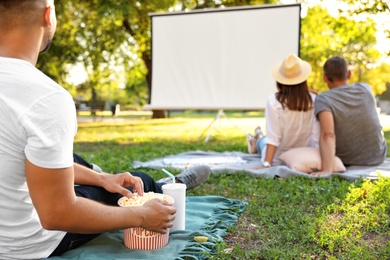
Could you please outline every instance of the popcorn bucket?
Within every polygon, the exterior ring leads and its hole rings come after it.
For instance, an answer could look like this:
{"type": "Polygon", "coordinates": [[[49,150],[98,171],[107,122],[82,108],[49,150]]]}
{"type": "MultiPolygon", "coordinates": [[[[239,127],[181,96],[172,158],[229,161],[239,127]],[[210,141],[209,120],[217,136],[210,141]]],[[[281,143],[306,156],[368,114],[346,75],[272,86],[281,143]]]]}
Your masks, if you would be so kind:
{"type": "Polygon", "coordinates": [[[123,231],[124,239],[124,244],[127,248],[131,249],[146,250],[153,250],[165,247],[168,243],[169,239],[169,229],[166,234],[162,234],[157,232],[145,230],[144,228],[136,227],[134,228],[128,228],[123,231]]]}
{"type": "MultiPolygon", "coordinates": [[[[169,241],[169,228],[166,234],[162,234],[157,232],[145,230],[144,228],[138,227],[131,227],[123,230],[124,241],[124,245],[130,249],[145,250],[153,250],[165,247],[169,241]]],[[[156,198],[164,199],[172,203],[175,201],[171,196],[157,193],[150,192],[143,195],[145,196],[134,196],[134,194],[132,198],[123,197],[118,200],[118,204],[122,207],[140,206],[147,201],[156,198]]]]}

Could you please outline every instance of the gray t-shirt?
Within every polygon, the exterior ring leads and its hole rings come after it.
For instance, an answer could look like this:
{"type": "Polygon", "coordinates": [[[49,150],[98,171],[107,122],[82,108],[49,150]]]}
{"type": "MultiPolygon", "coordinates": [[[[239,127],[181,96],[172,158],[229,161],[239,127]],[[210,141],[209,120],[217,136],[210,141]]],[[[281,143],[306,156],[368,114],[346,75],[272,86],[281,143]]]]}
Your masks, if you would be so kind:
{"type": "Polygon", "coordinates": [[[340,86],[318,95],[315,101],[315,114],[318,118],[318,113],[322,111],[329,111],[333,114],[336,139],[336,155],[342,160],[345,165],[376,165],[382,163],[387,155],[387,146],[377,112],[375,99],[369,86],[363,83],[356,83],[354,84],[348,84],[340,86]]]}

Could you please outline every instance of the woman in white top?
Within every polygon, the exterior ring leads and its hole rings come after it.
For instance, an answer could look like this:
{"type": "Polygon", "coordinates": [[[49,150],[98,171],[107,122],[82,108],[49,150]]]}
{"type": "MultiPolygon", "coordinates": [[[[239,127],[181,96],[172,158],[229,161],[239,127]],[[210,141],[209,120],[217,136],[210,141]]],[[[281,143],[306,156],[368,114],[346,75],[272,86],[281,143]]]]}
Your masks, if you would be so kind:
{"type": "Polygon", "coordinates": [[[265,111],[266,125],[266,136],[262,135],[261,129],[258,128],[255,136],[247,135],[249,153],[258,153],[262,155],[263,168],[281,164],[279,157],[282,153],[290,149],[300,147],[318,147],[319,130],[319,126],[314,114],[314,106],[315,94],[310,92],[307,84],[307,80],[312,70],[310,64],[291,53],[280,63],[275,66],[272,73],[277,85],[277,92],[268,98],[265,111]]]}

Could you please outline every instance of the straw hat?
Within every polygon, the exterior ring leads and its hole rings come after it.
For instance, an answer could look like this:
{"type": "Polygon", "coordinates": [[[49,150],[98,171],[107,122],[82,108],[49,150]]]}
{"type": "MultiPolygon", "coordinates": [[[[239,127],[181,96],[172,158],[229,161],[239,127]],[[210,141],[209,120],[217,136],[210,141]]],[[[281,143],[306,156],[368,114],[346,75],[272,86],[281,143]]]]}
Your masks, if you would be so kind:
{"type": "Polygon", "coordinates": [[[295,85],[304,82],[310,75],[312,70],[311,65],[307,62],[302,60],[294,54],[290,54],[290,55],[286,57],[283,61],[275,66],[272,72],[274,79],[278,82],[282,84],[289,85],[295,85]]]}

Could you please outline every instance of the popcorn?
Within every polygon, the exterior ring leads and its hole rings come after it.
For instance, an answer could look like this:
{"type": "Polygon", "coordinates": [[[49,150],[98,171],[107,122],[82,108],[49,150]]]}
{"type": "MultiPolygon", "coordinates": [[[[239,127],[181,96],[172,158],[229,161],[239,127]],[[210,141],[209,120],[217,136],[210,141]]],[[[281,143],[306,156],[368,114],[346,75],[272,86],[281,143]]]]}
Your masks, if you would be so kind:
{"type": "Polygon", "coordinates": [[[166,195],[158,193],[150,192],[146,193],[145,192],[143,196],[138,195],[138,193],[133,193],[133,195],[131,198],[123,197],[120,200],[119,198],[118,204],[123,207],[136,206],[141,206],[148,201],[153,199],[157,198],[173,202],[171,197],[169,197],[166,195]]]}

